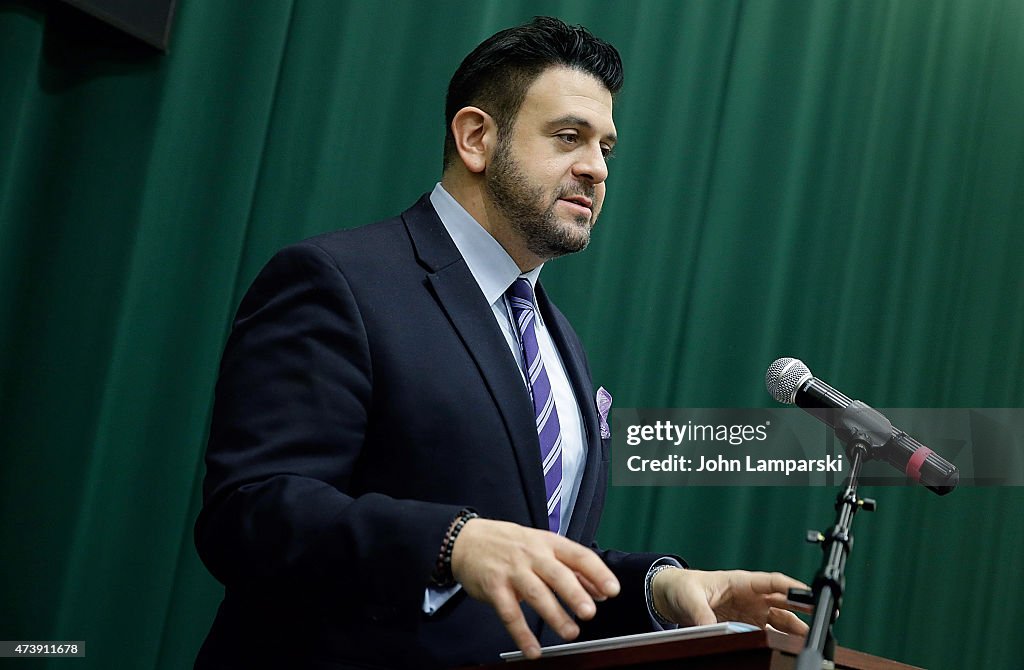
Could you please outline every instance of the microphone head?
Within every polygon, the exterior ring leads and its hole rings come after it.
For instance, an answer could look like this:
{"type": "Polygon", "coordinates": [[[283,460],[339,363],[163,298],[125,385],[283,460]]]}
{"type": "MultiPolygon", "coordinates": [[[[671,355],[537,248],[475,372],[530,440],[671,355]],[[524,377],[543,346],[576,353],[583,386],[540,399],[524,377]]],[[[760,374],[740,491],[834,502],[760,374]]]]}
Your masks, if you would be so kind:
{"type": "Polygon", "coordinates": [[[814,378],[808,367],[799,359],[784,357],[776,360],[770,365],[766,373],[765,380],[766,388],[773,398],[779,402],[787,404],[794,404],[797,392],[808,380],[814,378]]]}

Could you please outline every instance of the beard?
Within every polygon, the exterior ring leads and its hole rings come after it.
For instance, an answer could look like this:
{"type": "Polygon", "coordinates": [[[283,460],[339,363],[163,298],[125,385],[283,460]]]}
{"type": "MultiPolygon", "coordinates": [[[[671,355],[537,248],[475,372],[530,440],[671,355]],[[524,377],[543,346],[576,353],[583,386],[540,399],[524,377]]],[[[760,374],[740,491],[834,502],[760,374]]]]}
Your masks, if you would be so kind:
{"type": "Polygon", "coordinates": [[[511,155],[510,144],[506,141],[499,141],[492,162],[487,171],[485,187],[495,205],[513,229],[525,242],[527,249],[539,258],[550,259],[581,251],[589,244],[591,229],[597,218],[597,213],[593,211],[589,217],[581,214],[573,217],[574,222],[570,223],[559,219],[555,209],[559,199],[576,195],[584,195],[593,201],[595,189],[593,185],[578,183],[560,186],[556,194],[547,203],[544,187],[530,182],[518,161],[511,155]]]}

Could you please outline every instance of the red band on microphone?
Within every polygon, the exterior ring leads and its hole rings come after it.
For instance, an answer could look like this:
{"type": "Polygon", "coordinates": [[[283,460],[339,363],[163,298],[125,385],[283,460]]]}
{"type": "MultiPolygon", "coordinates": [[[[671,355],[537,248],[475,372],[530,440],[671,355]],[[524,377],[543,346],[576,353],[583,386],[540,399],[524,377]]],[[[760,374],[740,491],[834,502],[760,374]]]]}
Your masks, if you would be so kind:
{"type": "Polygon", "coordinates": [[[913,453],[908,461],[905,471],[908,476],[915,481],[920,481],[921,474],[920,469],[927,457],[934,452],[930,449],[922,446],[917,451],[913,453]]]}

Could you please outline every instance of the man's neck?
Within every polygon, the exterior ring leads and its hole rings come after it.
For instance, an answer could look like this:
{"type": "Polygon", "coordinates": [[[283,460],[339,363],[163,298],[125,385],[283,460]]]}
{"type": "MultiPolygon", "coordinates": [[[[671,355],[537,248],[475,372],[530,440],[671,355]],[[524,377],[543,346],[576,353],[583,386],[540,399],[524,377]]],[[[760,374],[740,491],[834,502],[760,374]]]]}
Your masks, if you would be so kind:
{"type": "Polygon", "coordinates": [[[500,210],[487,194],[482,176],[470,175],[457,175],[450,170],[444,173],[441,182],[442,186],[505,250],[516,263],[522,272],[527,272],[544,263],[546,259],[540,258],[529,250],[525,242],[512,228],[500,210]]]}

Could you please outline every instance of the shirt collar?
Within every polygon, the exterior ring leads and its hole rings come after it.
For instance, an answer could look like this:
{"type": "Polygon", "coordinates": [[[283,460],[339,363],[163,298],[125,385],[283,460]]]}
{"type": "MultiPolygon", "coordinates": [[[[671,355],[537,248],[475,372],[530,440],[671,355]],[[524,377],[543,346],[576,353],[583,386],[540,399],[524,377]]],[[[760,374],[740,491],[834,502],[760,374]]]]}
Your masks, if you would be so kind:
{"type": "Polygon", "coordinates": [[[509,286],[521,276],[529,280],[534,290],[543,264],[525,273],[521,272],[518,266],[505,250],[441,185],[437,183],[430,196],[431,203],[466,263],[488,303],[493,305],[502,298],[509,286]]]}

